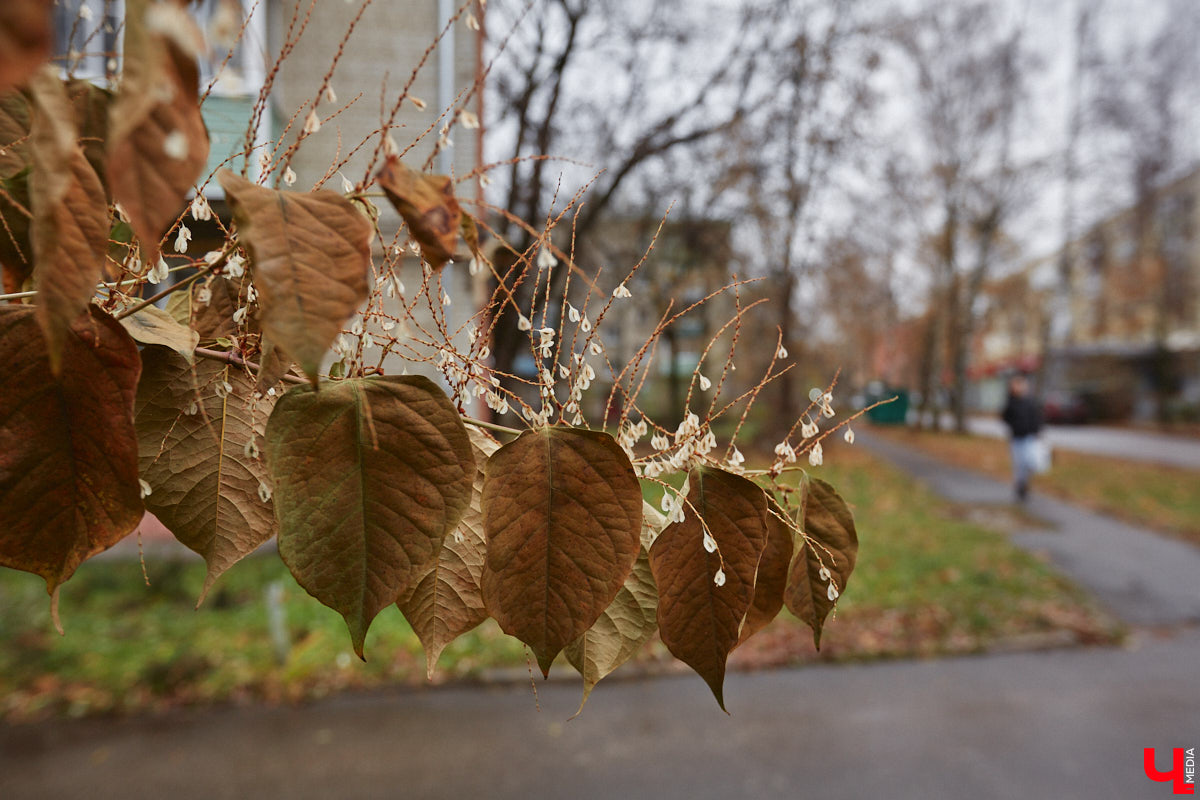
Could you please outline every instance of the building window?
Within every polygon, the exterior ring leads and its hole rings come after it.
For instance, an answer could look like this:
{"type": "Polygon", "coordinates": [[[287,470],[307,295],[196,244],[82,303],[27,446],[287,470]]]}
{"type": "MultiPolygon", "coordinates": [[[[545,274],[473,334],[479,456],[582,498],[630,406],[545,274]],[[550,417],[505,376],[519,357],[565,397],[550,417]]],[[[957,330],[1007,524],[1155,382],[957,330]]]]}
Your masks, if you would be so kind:
{"type": "MultiPolygon", "coordinates": [[[[242,166],[242,152],[247,128],[265,78],[266,30],[266,4],[249,0],[199,0],[192,7],[192,12],[205,34],[210,47],[209,56],[199,59],[201,92],[208,92],[201,109],[210,135],[210,154],[205,177],[222,166],[238,171],[242,166]]],[[[270,135],[269,113],[260,115],[258,127],[252,134],[257,152],[264,146],[270,135]]],[[[203,191],[210,197],[224,196],[220,186],[213,181],[203,191]]],[[[257,157],[251,155],[249,167],[250,178],[257,179],[259,169],[257,157]]]]}
{"type": "Polygon", "coordinates": [[[55,51],[67,75],[99,82],[108,79],[116,71],[116,60],[121,44],[121,25],[124,14],[124,0],[59,0],[54,6],[55,51]]]}

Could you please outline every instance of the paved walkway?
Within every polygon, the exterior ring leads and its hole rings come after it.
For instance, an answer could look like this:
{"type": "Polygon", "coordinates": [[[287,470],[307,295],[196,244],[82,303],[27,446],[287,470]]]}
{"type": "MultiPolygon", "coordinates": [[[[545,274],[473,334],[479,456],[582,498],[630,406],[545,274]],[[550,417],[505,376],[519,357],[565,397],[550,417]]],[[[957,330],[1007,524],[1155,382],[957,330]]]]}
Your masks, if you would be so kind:
{"type": "MultiPolygon", "coordinates": [[[[1030,550],[1047,552],[1060,570],[1091,591],[1120,618],[1131,624],[1160,625],[1200,622],[1200,549],[1036,493],[1036,487],[1027,507],[1032,515],[1050,523],[1048,528],[1023,530],[1012,535],[1013,542],[1030,550]]],[[[865,432],[859,439],[865,446],[930,486],[934,491],[955,502],[980,505],[1003,505],[1012,503],[1012,487],[980,474],[947,465],[901,444],[865,432]]]]}
{"type": "MultiPolygon", "coordinates": [[[[1200,439],[1141,430],[1090,425],[1082,426],[1063,426],[1054,425],[1046,427],[1046,437],[1053,447],[1074,451],[1200,470],[1200,439]]],[[[968,428],[972,433],[1006,439],[1009,431],[997,417],[973,417],[968,420],[968,428]]]]}

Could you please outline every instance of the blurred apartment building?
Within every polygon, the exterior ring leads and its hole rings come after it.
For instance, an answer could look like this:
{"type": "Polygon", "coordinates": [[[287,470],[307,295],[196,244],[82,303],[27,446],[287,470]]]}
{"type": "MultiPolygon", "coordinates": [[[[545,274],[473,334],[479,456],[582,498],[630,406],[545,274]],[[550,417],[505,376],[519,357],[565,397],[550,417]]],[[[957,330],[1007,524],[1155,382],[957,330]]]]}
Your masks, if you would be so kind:
{"type": "Polygon", "coordinates": [[[987,312],[974,346],[979,406],[994,405],[1004,372],[1022,368],[1038,373],[1044,392],[1071,397],[1091,419],[1200,419],[1200,172],[1200,167],[1154,192],[1141,203],[1100,220],[1063,250],[1029,264],[1025,269],[987,286],[987,312]]]}

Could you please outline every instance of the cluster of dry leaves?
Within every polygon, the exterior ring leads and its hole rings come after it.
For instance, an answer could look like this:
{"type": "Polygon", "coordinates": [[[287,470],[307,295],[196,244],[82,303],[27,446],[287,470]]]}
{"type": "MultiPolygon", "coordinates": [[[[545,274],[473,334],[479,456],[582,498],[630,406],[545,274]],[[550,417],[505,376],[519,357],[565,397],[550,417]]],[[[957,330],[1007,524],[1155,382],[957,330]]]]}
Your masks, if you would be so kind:
{"type": "MultiPolygon", "coordinates": [[[[138,296],[206,163],[209,142],[199,110],[196,61],[199,35],[181,3],[127,0],[123,74],[116,92],[63,78],[47,61],[49,2],[18,0],[0,10],[0,72],[0,213],[4,285],[12,293],[0,307],[0,564],[41,575],[53,597],[82,561],[131,534],[147,509],[209,565],[204,593],[225,570],[275,536],[284,562],[306,591],[344,617],[359,656],[372,619],[396,603],[426,645],[430,670],[446,644],[490,617],[530,647],[544,673],[562,651],[585,678],[585,691],[635,653],[657,630],[669,650],[705,678],[720,704],[729,651],[768,623],[785,605],[819,632],[853,570],[858,544],[851,515],[832,486],[807,476],[798,491],[784,491],[776,469],[758,476],[687,442],[713,437],[705,419],[673,444],[687,447],[685,491],[673,493],[669,519],[644,502],[633,437],[575,426],[542,418],[523,433],[463,417],[466,382],[451,394],[424,377],[357,368],[336,379],[321,375],[322,359],[381,282],[371,251],[378,224],[366,190],[292,192],[257,184],[225,169],[218,174],[234,220],[222,248],[190,262],[191,275],[166,289],[172,315],[138,296]]],[[[389,154],[372,178],[400,214],[431,275],[446,265],[462,238],[479,259],[475,222],[460,210],[449,178],[412,171],[389,154]]],[[[472,366],[487,362],[483,347],[474,348],[472,366]]]]}

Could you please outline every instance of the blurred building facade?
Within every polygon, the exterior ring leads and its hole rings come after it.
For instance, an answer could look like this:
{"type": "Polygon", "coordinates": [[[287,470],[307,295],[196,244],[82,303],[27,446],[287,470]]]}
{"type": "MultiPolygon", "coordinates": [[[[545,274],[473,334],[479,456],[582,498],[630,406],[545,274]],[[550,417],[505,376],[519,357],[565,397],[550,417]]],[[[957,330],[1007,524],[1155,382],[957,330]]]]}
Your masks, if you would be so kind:
{"type": "MultiPolygon", "coordinates": [[[[1200,167],[1158,190],[1138,206],[1128,207],[1094,224],[1066,248],[1030,264],[1015,274],[991,282],[986,289],[987,312],[974,346],[977,384],[984,387],[1003,373],[1018,369],[1037,372],[1044,391],[1078,395],[1095,419],[1149,419],[1159,416],[1186,419],[1200,417],[1200,172],[1200,167]]],[[[980,388],[980,405],[990,405],[996,389],[980,388]]]]}

